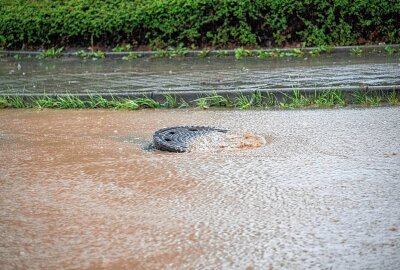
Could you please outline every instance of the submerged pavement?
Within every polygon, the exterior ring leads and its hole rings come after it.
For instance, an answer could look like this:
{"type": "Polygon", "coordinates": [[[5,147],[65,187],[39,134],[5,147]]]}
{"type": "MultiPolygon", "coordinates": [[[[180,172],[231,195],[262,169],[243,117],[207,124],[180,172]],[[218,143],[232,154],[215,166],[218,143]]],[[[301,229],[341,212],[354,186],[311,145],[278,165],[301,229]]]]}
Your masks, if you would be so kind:
{"type": "Polygon", "coordinates": [[[125,111],[101,110],[0,110],[0,264],[2,269],[275,269],[400,269],[400,107],[388,108],[279,111],[239,111],[157,110],[125,111]],[[218,141],[199,141],[190,153],[179,154],[144,150],[155,131],[164,126],[205,125],[226,128],[238,133],[245,132],[265,138],[265,142],[254,147],[221,147],[218,141]]]}
{"type": "Polygon", "coordinates": [[[236,60],[232,57],[216,57],[200,59],[196,58],[164,59],[143,58],[130,61],[112,58],[82,61],[76,57],[69,57],[53,60],[49,59],[41,60],[24,58],[19,60],[8,57],[0,58],[0,95],[32,95],[55,94],[95,95],[133,96],[144,95],[151,96],[172,93],[180,95],[218,92],[233,93],[254,91],[258,90],[263,91],[291,91],[296,88],[313,90],[322,88],[365,89],[366,87],[392,89],[400,89],[400,59],[398,55],[390,55],[383,53],[366,53],[360,56],[352,55],[347,51],[313,57],[291,57],[263,59],[258,59],[253,57],[236,60]]]}

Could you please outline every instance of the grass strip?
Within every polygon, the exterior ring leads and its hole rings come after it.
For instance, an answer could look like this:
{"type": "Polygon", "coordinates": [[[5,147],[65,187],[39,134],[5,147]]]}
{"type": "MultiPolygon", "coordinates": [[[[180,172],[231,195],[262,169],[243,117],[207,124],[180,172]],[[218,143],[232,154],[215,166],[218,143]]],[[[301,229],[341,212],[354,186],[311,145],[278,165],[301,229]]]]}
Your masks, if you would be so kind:
{"type": "Polygon", "coordinates": [[[365,107],[374,106],[396,106],[400,105],[400,95],[398,91],[387,92],[377,91],[358,91],[346,94],[342,90],[334,89],[305,93],[295,88],[292,92],[264,92],[258,91],[248,94],[239,94],[231,98],[215,93],[205,96],[201,96],[190,102],[187,101],[174,95],[164,95],[161,102],[146,96],[135,98],[115,98],[117,97],[106,98],[102,96],[92,96],[83,98],[78,96],[69,95],[57,96],[49,96],[45,95],[37,97],[0,96],[0,108],[32,108],[43,109],[47,108],[52,109],[96,109],[94,108],[125,110],[151,109],[168,108],[186,108],[191,106],[202,109],[207,109],[212,107],[216,107],[245,109],[258,108],[281,109],[316,108],[326,108],[343,107],[348,105],[365,107]]]}

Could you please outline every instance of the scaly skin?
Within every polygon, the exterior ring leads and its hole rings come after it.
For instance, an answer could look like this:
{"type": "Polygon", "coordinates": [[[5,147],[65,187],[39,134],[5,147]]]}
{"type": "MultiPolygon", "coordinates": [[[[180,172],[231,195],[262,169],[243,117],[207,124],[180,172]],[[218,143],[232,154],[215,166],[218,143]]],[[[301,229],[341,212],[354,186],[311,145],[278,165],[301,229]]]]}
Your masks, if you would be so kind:
{"type": "Polygon", "coordinates": [[[155,148],[162,151],[177,152],[182,153],[188,151],[188,145],[192,142],[194,138],[207,134],[211,132],[221,132],[225,133],[229,131],[228,130],[209,127],[199,126],[182,126],[178,127],[174,127],[164,128],[157,131],[155,133],[153,136],[153,140],[155,148]]]}

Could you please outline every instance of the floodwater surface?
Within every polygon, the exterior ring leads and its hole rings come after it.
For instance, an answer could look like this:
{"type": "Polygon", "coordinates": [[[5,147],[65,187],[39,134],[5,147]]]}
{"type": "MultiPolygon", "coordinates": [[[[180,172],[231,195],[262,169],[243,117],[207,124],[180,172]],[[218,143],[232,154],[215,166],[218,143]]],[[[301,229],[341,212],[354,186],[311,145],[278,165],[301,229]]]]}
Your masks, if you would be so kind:
{"type": "Polygon", "coordinates": [[[183,93],[205,91],[237,91],[268,90],[300,88],[315,88],[326,87],[330,88],[347,87],[374,86],[398,87],[400,83],[400,58],[396,55],[392,56],[384,54],[367,54],[360,56],[351,55],[347,52],[324,55],[317,57],[295,57],[267,59],[248,58],[238,61],[231,57],[196,59],[191,58],[171,59],[153,59],[149,58],[137,59],[129,62],[118,59],[107,58],[95,61],[90,60],[84,61],[75,58],[47,59],[43,60],[29,59],[0,58],[0,94],[6,95],[23,94],[35,95],[52,94],[80,94],[103,95],[111,94],[115,95],[144,94],[175,92],[183,93]]]}
{"type": "Polygon", "coordinates": [[[0,110],[0,268],[5,270],[18,269],[400,269],[400,108],[395,108],[360,109],[275,111],[234,111],[164,110],[121,111],[103,110],[0,110]],[[178,125],[204,125],[230,129],[233,137],[215,140],[208,138],[196,140],[191,152],[181,154],[145,150],[155,131],[161,128],[178,125]],[[238,138],[248,140],[242,145],[230,147],[238,138]],[[207,147],[208,143],[216,143],[220,145],[224,147],[207,147]]]}

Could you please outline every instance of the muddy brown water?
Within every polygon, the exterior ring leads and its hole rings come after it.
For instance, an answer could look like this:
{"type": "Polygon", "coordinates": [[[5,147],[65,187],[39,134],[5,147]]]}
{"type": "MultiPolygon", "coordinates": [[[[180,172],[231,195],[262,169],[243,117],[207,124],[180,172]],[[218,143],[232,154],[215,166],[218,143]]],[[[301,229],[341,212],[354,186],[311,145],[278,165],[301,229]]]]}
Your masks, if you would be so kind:
{"type": "Polygon", "coordinates": [[[398,108],[278,111],[223,111],[167,110],[118,111],[106,110],[0,110],[0,269],[11,269],[400,269],[400,112],[398,108]],[[264,138],[244,145],[254,144],[258,147],[207,147],[207,139],[197,142],[191,153],[179,154],[143,150],[154,132],[163,127],[190,124],[228,128],[245,138],[264,138]]]}

